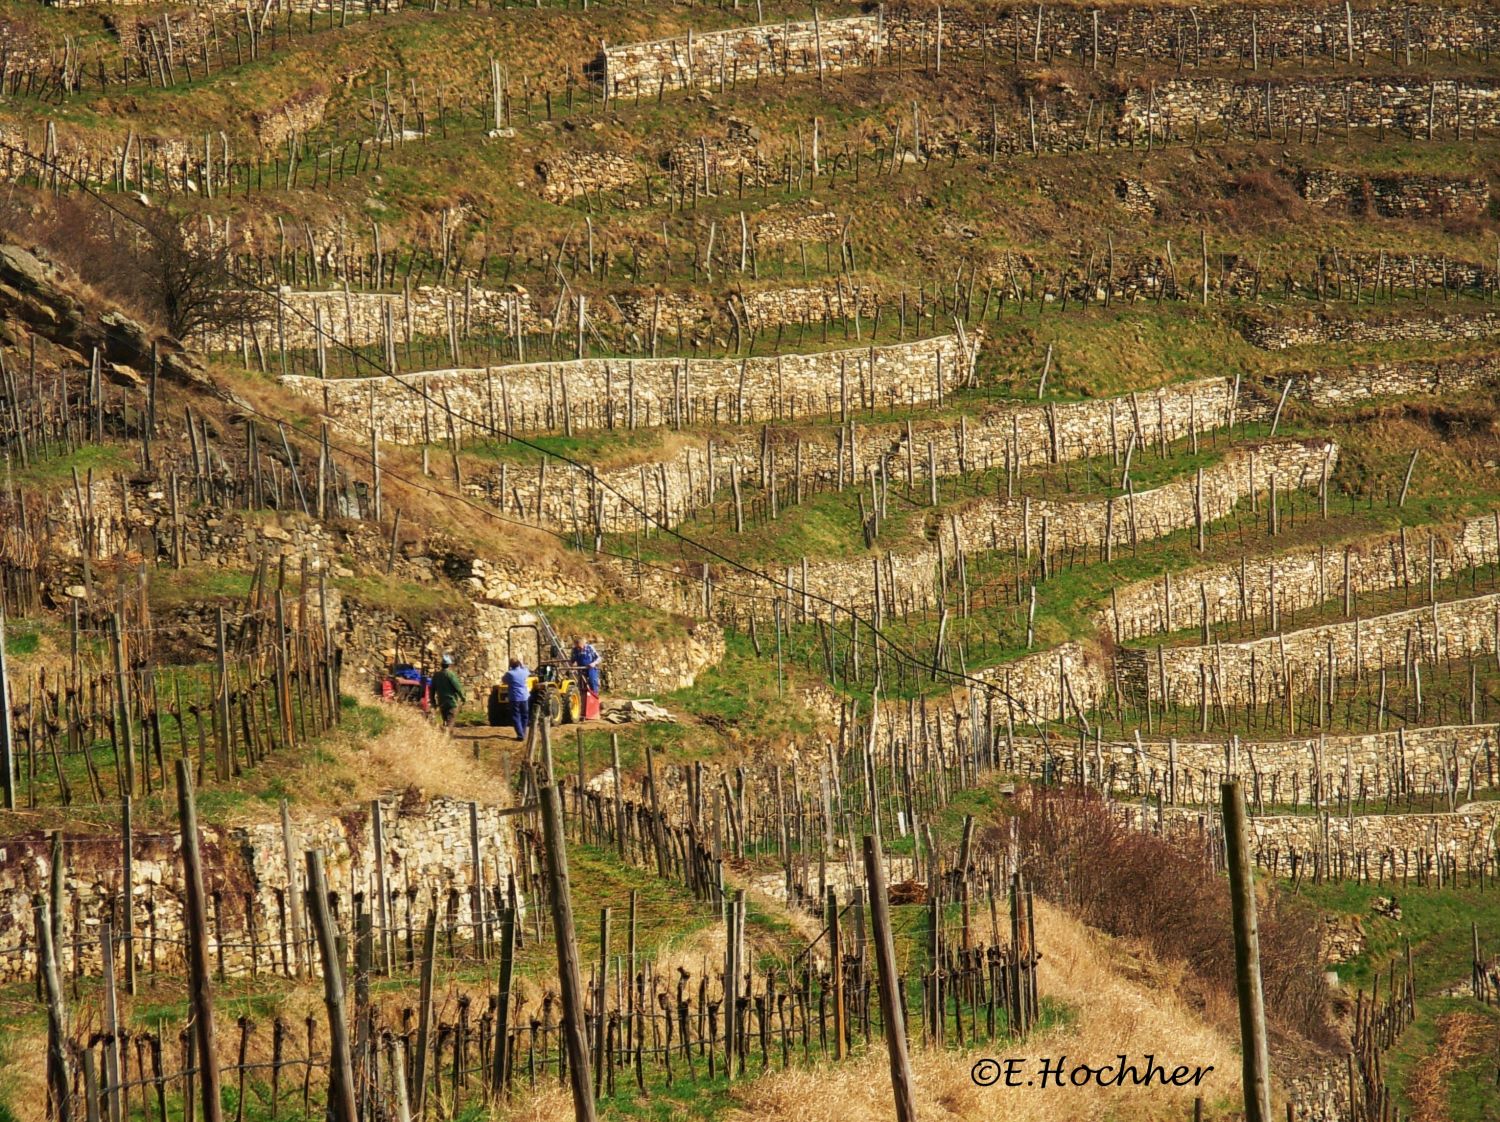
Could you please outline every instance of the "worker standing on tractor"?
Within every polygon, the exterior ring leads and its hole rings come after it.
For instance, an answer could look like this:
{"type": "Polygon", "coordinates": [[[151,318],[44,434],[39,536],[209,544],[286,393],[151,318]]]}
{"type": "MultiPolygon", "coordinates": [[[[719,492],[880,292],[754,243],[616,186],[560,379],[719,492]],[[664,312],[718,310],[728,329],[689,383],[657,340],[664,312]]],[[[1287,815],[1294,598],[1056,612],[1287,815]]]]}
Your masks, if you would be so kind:
{"type": "Polygon", "coordinates": [[[582,637],[574,636],[571,659],[572,663],[580,672],[580,676],[586,676],[589,691],[596,696],[600,693],[600,671],[598,665],[600,657],[593,645],[584,641],[582,637]]]}
{"type": "Polygon", "coordinates": [[[527,732],[530,704],[529,679],[532,673],[519,658],[513,657],[509,661],[509,668],[503,679],[508,689],[508,697],[512,722],[518,740],[524,740],[527,732]]]}
{"type": "Polygon", "coordinates": [[[459,704],[467,700],[461,681],[453,668],[454,660],[452,654],[443,654],[442,659],[442,670],[432,678],[432,688],[444,728],[452,730],[459,704]]]}

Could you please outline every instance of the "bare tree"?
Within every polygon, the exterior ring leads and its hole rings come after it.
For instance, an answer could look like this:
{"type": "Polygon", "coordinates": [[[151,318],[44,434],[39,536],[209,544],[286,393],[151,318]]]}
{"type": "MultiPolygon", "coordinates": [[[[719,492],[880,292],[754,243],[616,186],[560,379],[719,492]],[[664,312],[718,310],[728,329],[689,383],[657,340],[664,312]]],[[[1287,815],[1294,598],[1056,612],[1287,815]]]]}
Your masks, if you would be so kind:
{"type": "Polygon", "coordinates": [[[257,290],[247,288],[235,274],[230,250],[221,241],[211,244],[168,212],[142,207],[138,215],[137,259],[139,271],[136,288],[142,303],[155,314],[169,333],[184,340],[203,330],[229,329],[262,316],[269,298],[257,290]]]}

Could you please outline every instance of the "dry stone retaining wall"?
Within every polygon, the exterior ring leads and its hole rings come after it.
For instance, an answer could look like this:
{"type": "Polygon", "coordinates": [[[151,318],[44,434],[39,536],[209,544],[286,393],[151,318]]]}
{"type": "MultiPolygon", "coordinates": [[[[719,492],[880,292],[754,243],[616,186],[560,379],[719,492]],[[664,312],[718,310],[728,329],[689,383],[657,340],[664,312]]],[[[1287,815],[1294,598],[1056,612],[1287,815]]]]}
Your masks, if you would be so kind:
{"type": "Polygon", "coordinates": [[[431,372],[404,376],[328,380],[298,376],[283,377],[283,384],[308,396],[326,397],[330,419],[345,430],[367,438],[372,414],[383,439],[411,444],[443,439],[447,431],[443,405],[452,406],[459,439],[488,439],[499,427],[519,431],[560,428],[565,410],[576,428],[622,425],[652,417],[663,424],[679,412],[728,422],[778,419],[838,410],[842,401],[926,403],[968,383],[981,339],[976,335],[965,341],[950,335],[897,345],[764,358],[730,359],[589,359],[431,372]],[[436,404],[424,410],[421,394],[429,395],[436,404]]]}
{"type": "Polygon", "coordinates": [[[1424,313],[1411,316],[1396,316],[1368,319],[1318,315],[1295,317],[1248,316],[1241,324],[1241,332],[1250,343],[1263,349],[1278,350],[1298,346],[1345,342],[1425,341],[1444,342],[1490,338],[1500,334],[1500,314],[1488,312],[1434,316],[1424,313]]]}
{"type": "MultiPolygon", "coordinates": [[[[289,885],[280,825],[269,824],[237,828],[201,827],[207,890],[221,895],[224,969],[236,975],[250,972],[250,935],[246,897],[258,937],[260,970],[268,970],[272,945],[280,962],[282,912],[278,897],[289,885]]],[[[460,919],[467,923],[472,869],[469,803],[411,793],[380,798],[387,881],[404,916],[406,888],[435,889],[443,902],[451,889],[461,893],[460,919]]],[[[175,835],[138,835],[134,864],[135,944],[139,962],[154,953],[159,969],[183,972],[183,892],[179,838],[175,835]]],[[[69,838],[66,847],[64,973],[73,968],[73,942],[77,941],[86,972],[98,974],[102,925],[118,913],[122,881],[119,838],[69,838]]],[[[0,841],[0,979],[15,981],[35,977],[36,961],[30,894],[46,890],[50,874],[50,839],[33,835],[0,841]]],[[[330,888],[345,902],[339,913],[348,921],[354,892],[377,898],[370,814],[368,806],[294,824],[294,861],[307,849],[323,849],[330,888]]],[[[504,873],[512,869],[511,829],[494,806],[477,807],[479,848],[487,883],[493,885],[497,865],[504,873]]],[[[217,961],[215,925],[209,924],[209,956],[217,961]]],[[[298,868],[297,892],[304,875],[298,868]]]]}
{"type": "Polygon", "coordinates": [[[1163,648],[1151,651],[1123,648],[1117,651],[1123,686],[1139,699],[1147,693],[1159,704],[1164,696],[1179,705],[1197,705],[1205,682],[1211,699],[1230,706],[1287,694],[1288,677],[1306,689],[1320,669],[1343,675],[1378,672],[1385,667],[1403,665],[1409,656],[1420,664],[1494,654],[1500,629],[1500,594],[1490,594],[1382,615],[1369,619],[1330,624],[1247,642],[1163,648]]]}
{"type": "Polygon", "coordinates": [[[1127,795],[1165,795],[1174,789],[1179,802],[1213,800],[1223,780],[1241,777],[1253,793],[1257,779],[1262,798],[1268,803],[1310,805],[1319,797],[1324,806],[1363,794],[1374,800],[1407,788],[1426,792],[1433,785],[1465,789],[1472,764],[1476,786],[1489,786],[1500,742],[1496,725],[1413,727],[1389,732],[1270,741],[1123,741],[1091,743],[1080,754],[1076,739],[1042,740],[1017,736],[1006,744],[1017,772],[1037,776],[1048,764],[1093,786],[1107,778],[1114,792],[1127,795]]]}
{"type": "Polygon", "coordinates": [[[1202,626],[1205,602],[1209,624],[1257,616],[1269,618],[1273,593],[1278,612],[1290,612],[1344,596],[1346,570],[1353,595],[1410,584],[1421,587],[1430,577],[1443,581],[1459,571],[1500,561],[1497,538],[1499,514],[1471,519],[1457,525],[1429,529],[1426,533],[1392,534],[1363,538],[1344,544],[1192,570],[1119,587],[1099,617],[1099,625],[1122,641],[1202,626]],[[1432,540],[1432,571],[1429,575],[1427,538],[1432,540]]]}
{"type": "Polygon", "coordinates": [[[1500,85],[1488,78],[1423,80],[1402,73],[1388,78],[1248,80],[1229,78],[1177,78],[1154,84],[1151,90],[1133,89],[1126,92],[1121,111],[1121,122],[1164,138],[1190,140],[1197,124],[1227,124],[1239,129],[1265,128],[1267,120],[1307,128],[1389,128],[1424,137],[1430,126],[1435,136],[1453,136],[1456,129],[1493,128],[1500,123],[1500,85]]]}
{"type": "MultiPolygon", "coordinates": [[[[967,11],[943,11],[943,47],[1031,61],[1034,54],[1049,60],[1056,54],[1087,62],[1095,58],[1094,33],[1097,26],[1099,55],[1201,64],[1249,62],[1256,50],[1263,65],[1273,57],[1284,61],[1305,56],[1346,59],[1351,45],[1357,57],[1376,55],[1388,58],[1409,42],[1415,53],[1425,48],[1477,54],[1494,36],[1498,21],[1485,9],[1440,7],[1400,9],[1384,5],[1346,10],[1343,5],[1253,6],[1219,4],[1190,10],[1175,6],[1129,6],[1098,8],[1088,5],[1046,4],[987,11],[980,18],[967,11]]],[[[931,46],[937,31],[935,17],[892,14],[885,16],[886,44],[909,51],[931,46]]]]}
{"type": "Polygon", "coordinates": [[[282,144],[290,137],[304,134],[322,124],[329,99],[328,90],[315,86],[302,91],[275,106],[252,113],[251,120],[256,138],[263,147],[272,148],[282,144]]]}
{"type": "Polygon", "coordinates": [[[713,88],[759,77],[823,71],[833,72],[873,63],[882,38],[881,15],[869,15],[814,21],[791,22],[695,33],[665,40],[604,48],[594,64],[612,95],[656,94],[661,89],[713,88]]]}
{"type": "MultiPolygon", "coordinates": [[[[1471,857],[1493,857],[1496,827],[1500,822],[1500,803],[1475,804],[1455,814],[1312,815],[1256,816],[1251,818],[1251,848],[1262,863],[1275,854],[1280,858],[1282,873],[1291,852],[1302,858],[1321,853],[1370,854],[1372,878],[1377,855],[1405,857],[1415,866],[1419,851],[1427,857],[1437,853],[1456,860],[1462,869],[1471,857]]],[[[1163,812],[1168,833],[1196,839],[1201,836],[1202,812],[1171,807],[1163,812]]],[[[1139,825],[1146,825],[1138,808],[1131,813],[1139,825]]]]}
{"type": "Polygon", "coordinates": [[[541,195],[549,201],[562,204],[587,195],[620,192],[627,206],[640,206],[640,200],[630,198],[629,191],[642,183],[643,171],[631,158],[611,152],[561,151],[552,155],[537,165],[537,172],[541,179],[541,195]]]}
{"type": "MultiPolygon", "coordinates": [[[[1007,406],[955,422],[928,422],[905,428],[849,426],[843,445],[824,435],[800,440],[804,483],[826,485],[839,478],[838,465],[842,455],[845,479],[860,480],[874,457],[884,458],[890,477],[927,480],[929,459],[938,477],[991,469],[1012,456],[1019,465],[1052,463],[1126,450],[1133,436],[1139,447],[1226,425],[1234,417],[1232,381],[1220,378],[1164,387],[1152,392],[1084,402],[1007,406]]],[[[761,438],[742,435],[733,439],[678,446],[668,457],[628,466],[585,470],[565,465],[548,468],[503,466],[467,484],[473,494],[555,527],[578,532],[593,526],[592,509],[604,531],[633,531],[641,526],[643,508],[648,518],[670,526],[727,491],[731,465],[737,465],[744,480],[753,480],[761,462],[761,438]]],[[[774,429],[767,434],[781,481],[791,477],[798,459],[797,446],[774,429]]],[[[987,542],[970,548],[992,548],[987,542]]]]}
{"type": "MultiPolygon", "coordinates": [[[[406,293],[394,294],[351,291],[311,291],[280,288],[276,317],[256,324],[254,331],[263,348],[316,349],[320,329],[325,350],[341,345],[364,346],[381,342],[388,336],[400,346],[422,336],[447,338],[451,327],[461,337],[475,331],[510,336],[518,314],[523,331],[534,331],[548,326],[533,310],[529,295],[523,291],[499,291],[470,287],[458,289],[422,285],[406,293]]],[[[254,346],[248,327],[223,332],[210,340],[212,350],[236,350],[254,346]]]]}
{"type": "Polygon", "coordinates": [[[741,323],[748,330],[764,330],[782,325],[813,324],[856,316],[871,320],[882,303],[885,315],[895,315],[891,301],[897,300],[872,283],[852,284],[841,278],[815,285],[731,291],[718,301],[696,291],[630,295],[616,298],[626,324],[648,339],[653,328],[663,334],[675,330],[678,323],[697,328],[741,323]]]}
{"type": "Polygon", "coordinates": [[[1488,179],[1480,176],[1446,176],[1403,173],[1375,176],[1337,170],[1310,170],[1300,177],[1299,188],[1303,197],[1313,204],[1335,211],[1356,214],[1373,213],[1388,217],[1415,217],[1482,214],[1489,207],[1490,191],[1488,179]]]}
{"type": "MultiPolygon", "coordinates": [[[[1476,54],[1492,41],[1498,23],[1493,14],[1481,8],[1432,8],[1400,11],[1384,6],[1347,11],[1343,6],[1253,8],[1223,3],[1188,14],[1179,8],[1138,6],[1109,9],[1054,4],[1038,8],[1016,7],[977,15],[963,10],[943,12],[940,37],[945,50],[1005,57],[1064,57],[1093,62],[1097,56],[1142,58],[1198,64],[1249,61],[1256,52],[1261,60],[1319,57],[1348,59],[1351,51],[1367,63],[1371,54],[1389,61],[1401,48],[1476,54]]],[[[836,71],[879,61],[884,51],[892,48],[906,55],[931,50],[940,35],[936,17],[882,9],[874,15],[703,32],[668,40],[605,48],[593,66],[615,96],[657,93],[658,89],[713,88],[763,76],[815,72],[836,71]]]]}
{"type": "MultiPolygon", "coordinates": [[[[1301,371],[1285,376],[1291,379],[1289,399],[1320,407],[1332,407],[1361,402],[1371,397],[1455,394],[1473,390],[1491,390],[1500,380],[1500,355],[1486,354],[1454,359],[1380,361],[1301,371]]],[[[1267,400],[1259,409],[1245,409],[1245,417],[1270,417],[1275,407],[1267,400]]],[[[1268,394],[1280,395],[1285,379],[1279,376],[1267,381],[1268,394]]]]}
{"type": "MultiPolygon", "coordinates": [[[[1033,498],[980,500],[956,515],[956,538],[963,551],[1004,548],[1017,541],[1027,555],[1041,547],[1045,521],[1048,551],[1062,550],[1075,546],[1101,547],[1107,536],[1118,546],[1130,545],[1132,508],[1137,541],[1159,537],[1196,525],[1197,482],[1195,477],[1180,478],[1154,489],[1102,500],[1065,501],[1033,498]]],[[[1210,522],[1226,517],[1245,496],[1267,493],[1273,484],[1281,489],[1318,487],[1325,470],[1331,471],[1338,449],[1331,441],[1316,439],[1302,441],[1270,442],[1230,452],[1220,462],[1204,469],[1202,479],[1203,521],[1210,522]]]]}
{"type": "Polygon", "coordinates": [[[1019,727],[1021,722],[1064,721],[1076,720],[1080,711],[1086,714],[1102,706],[1113,691],[1112,680],[1104,661],[1079,643],[1069,642],[1052,649],[1025,656],[1001,665],[975,672],[971,675],[997,687],[1000,693],[997,711],[1007,717],[1013,727],[1019,727]]]}

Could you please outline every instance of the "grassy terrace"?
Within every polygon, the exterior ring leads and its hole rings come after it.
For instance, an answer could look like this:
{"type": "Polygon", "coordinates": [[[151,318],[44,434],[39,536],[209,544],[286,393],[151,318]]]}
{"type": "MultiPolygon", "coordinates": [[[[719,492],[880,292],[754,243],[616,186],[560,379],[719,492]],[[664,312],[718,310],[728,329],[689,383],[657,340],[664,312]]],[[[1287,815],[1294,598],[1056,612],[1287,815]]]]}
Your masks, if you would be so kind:
{"type": "Polygon", "coordinates": [[[1396,896],[1402,912],[1399,922],[1371,910],[1375,897],[1392,895],[1388,888],[1351,883],[1303,884],[1296,891],[1332,915],[1357,917],[1366,939],[1365,949],[1353,959],[1335,966],[1344,987],[1369,993],[1379,975],[1382,995],[1389,994],[1389,970],[1403,979],[1409,946],[1417,998],[1415,1019],[1385,1061],[1402,1111],[1435,1110],[1453,1122],[1490,1122],[1494,1117],[1493,1077],[1500,1060],[1500,1010],[1479,1004],[1467,995],[1471,963],[1471,924],[1478,930],[1484,955],[1492,955],[1500,934],[1500,897],[1491,886],[1409,887],[1396,896]],[[1434,1064],[1442,1066],[1441,1076],[1434,1081],[1434,1064]]]}

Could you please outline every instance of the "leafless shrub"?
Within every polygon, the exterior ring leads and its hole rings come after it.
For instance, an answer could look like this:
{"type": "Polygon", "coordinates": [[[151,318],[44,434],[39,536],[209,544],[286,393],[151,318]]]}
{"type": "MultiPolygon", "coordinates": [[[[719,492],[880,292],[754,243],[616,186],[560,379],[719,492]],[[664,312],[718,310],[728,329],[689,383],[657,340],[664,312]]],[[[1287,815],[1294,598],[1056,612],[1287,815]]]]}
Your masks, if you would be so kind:
{"type": "MultiPolygon", "coordinates": [[[[1128,828],[1098,795],[1033,788],[1021,799],[1016,827],[1025,863],[1039,892],[1070,907],[1082,920],[1110,934],[1135,938],[1149,946],[1159,957],[1183,961],[1202,982],[1227,994],[1234,991],[1234,958],[1227,879],[1215,872],[1204,856],[1166,838],[1128,828]]],[[[1264,883],[1259,913],[1264,988],[1269,1014],[1283,1027],[1313,1041],[1330,1038],[1329,1009],[1320,960],[1320,920],[1312,910],[1264,883]]]]}
{"type": "Polygon", "coordinates": [[[270,298],[248,287],[235,275],[231,249],[171,211],[127,198],[112,199],[108,205],[88,195],[65,195],[42,202],[15,196],[0,215],[0,232],[9,240],[40,249],[100,294],[179,339],[190,340],[199,333],[238,328],[241,323],[263,317],[270,298]]]}

